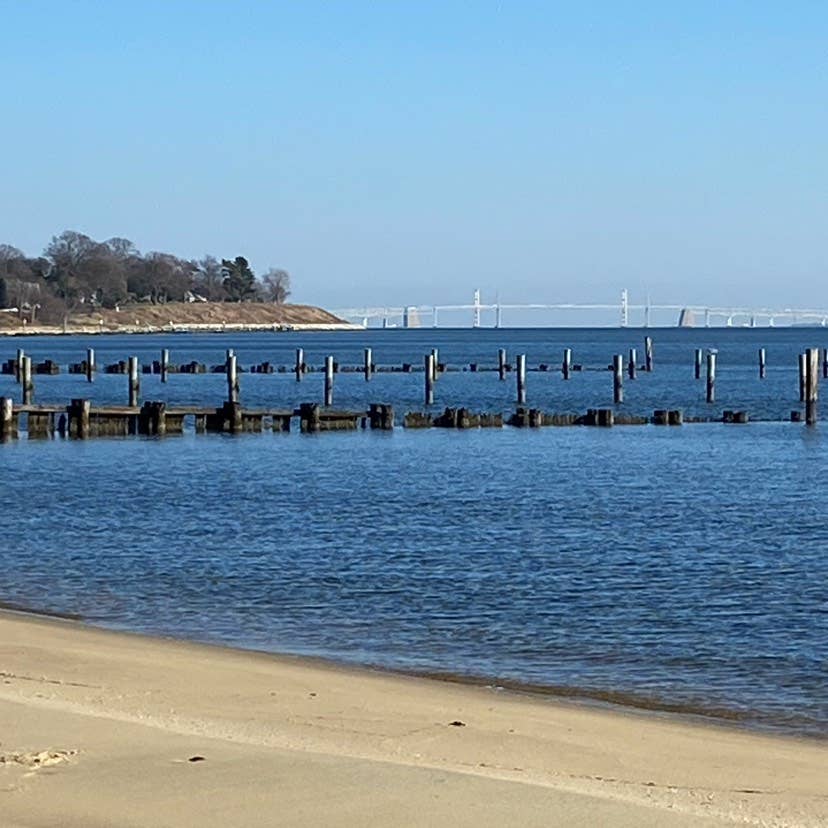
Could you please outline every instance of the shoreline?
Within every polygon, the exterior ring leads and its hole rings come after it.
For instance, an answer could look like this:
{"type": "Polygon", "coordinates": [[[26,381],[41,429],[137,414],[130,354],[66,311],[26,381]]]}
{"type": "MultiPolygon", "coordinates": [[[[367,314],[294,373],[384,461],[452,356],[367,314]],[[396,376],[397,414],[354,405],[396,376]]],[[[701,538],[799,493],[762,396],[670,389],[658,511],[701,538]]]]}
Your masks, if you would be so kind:
{"type": "Polygon", "coordinates": [[[365,331],[364,326],[352,323],[294,323],[290,324],[274,323],[251,324],[243,323],[211,324],[207,323],[125,326],[114,328],[101,328],[97,326],[75,326],[65,329],[61,326],[39,326],[17,329],[0,329],[0,337],[47,336],[67,336],[151,335],[168,334],[258,332],[288,333],[293,332],[332,332],[365,331]]]}
{"type": "Polygon", "coordinates": [[[285,825],[476,825],[548,825],[552,815],[566,825],[692,826],[744,824],[816,827],[828,820],[828,746],[793,737],[773,736],[622,709],[601,709],[513,692],[332,664],[297,656],[282,656],[95,628],[81,622],[0,609],[0,808],[13,825],[254,825],[280,811],[285,825]],[[141,802],[141,813],[130,811],[130,802],[141,802]]]}
{"type": "Polygon", "coordinates": [[[55,620],[77,624],[82,627],[107,633],[216,649],[220,652],[248,653],[278,660],[300,661],[323,668],[350,670],[371,675],[384,675],[419,679],[463,687],[480,688],[577,708],[613,711],[628,715],[637,715],[725,729],[729,731],[761,734],[828,745],[828,728],[809,719],[810,728],[796,728],[752,711],[648,697],[632,692],[541,683],[517,679],[436,669],[412,669],[374,662],[366,662],[300,651],[272,651],[209,638],[193,639],[161,631],[133,629],[126,625],[97,623],[76,613],[29,607],[0,599],[0,618],[7,612],[34,619],[55,620]]]}

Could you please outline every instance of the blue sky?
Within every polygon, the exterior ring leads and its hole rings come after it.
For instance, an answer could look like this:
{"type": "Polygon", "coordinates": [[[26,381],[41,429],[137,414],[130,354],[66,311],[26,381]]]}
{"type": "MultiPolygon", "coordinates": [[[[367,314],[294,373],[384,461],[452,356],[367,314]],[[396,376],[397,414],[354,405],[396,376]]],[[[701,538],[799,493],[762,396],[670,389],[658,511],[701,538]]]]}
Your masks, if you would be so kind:
{"type": "Polygon", "coordinates": [[[258,271],[280,265],[293,275],[294,299],[330,306],[468,301],[474,288],[509,301],[616,300],[621,287],[662,302],[826,305],[820,290],[827,272],[828,7],[823,3],[668,3],[306,2],[0,2],[1,197],[0,239],[37,254],[54,234],[71,227],[100,239],[127,236],[143,250],[168,250],[186,257],[246,255],[258,271]]]}

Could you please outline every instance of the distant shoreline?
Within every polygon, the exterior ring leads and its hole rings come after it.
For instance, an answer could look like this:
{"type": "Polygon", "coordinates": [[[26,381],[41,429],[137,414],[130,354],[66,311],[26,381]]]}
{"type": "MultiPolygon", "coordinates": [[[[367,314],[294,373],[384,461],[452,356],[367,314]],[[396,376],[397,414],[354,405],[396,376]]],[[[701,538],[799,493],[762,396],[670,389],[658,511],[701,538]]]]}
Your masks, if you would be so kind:
{"type": "Polygon", "coordinates": [[[359,331],[364,330],[363,326],[349,323],[295,324],[286,325],[274,324],[189,324],[184,323],[164,326],[123,326],[116,328],[104,328],[92,326],[34,326],[10,330],[0,330],[0,337],[47,336],[72,336],[145,335],[201,333],[256,332],[287,333],[293,331],[359,331]]]}
{"type": "Polygon", "coordinates": [[[29,323],[9,314],[0,314],[0,336],[33,336],[182,333],[215,333],[257,331],[288,332],[293,331],[334,331],[363,330],[362,326],[347,322],[323,309],[314,306],[262,303],[189,303],[180,302],[156,305],[148,304],[132,305],[117,309],[97,309],[70,317],[65,324],[51,324],[29,323]]]}

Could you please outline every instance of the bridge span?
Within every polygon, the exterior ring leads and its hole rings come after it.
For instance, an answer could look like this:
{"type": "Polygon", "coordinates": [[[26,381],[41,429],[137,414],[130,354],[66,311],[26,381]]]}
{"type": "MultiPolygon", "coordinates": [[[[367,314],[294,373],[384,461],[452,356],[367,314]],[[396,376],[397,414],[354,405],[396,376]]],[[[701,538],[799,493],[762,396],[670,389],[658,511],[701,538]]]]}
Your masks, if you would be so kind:
{"type": "Polygon", "coordinates": [[[587,313],[604,312],[616,313],[619,327],[637,326],[649,327],[655,317],[671,315],[678,327],[748,327],[786,325],[828,326],[828,309],[809,309],[754,307],[733,307],[647,303],[630,303],[625,289],[618,303],[526,303],[482,302],[479,290],[475,291],[472,303],[466,304],[387,306],[336,309],[332,311],[337,316],[365,326],[396,327],[439,327],[441,316],[465,314],[470,327],[503,327],[504,311],[509,315],[534,311],[587,313]],[[632,316],[641,321],[631,323],[632,316]]]}

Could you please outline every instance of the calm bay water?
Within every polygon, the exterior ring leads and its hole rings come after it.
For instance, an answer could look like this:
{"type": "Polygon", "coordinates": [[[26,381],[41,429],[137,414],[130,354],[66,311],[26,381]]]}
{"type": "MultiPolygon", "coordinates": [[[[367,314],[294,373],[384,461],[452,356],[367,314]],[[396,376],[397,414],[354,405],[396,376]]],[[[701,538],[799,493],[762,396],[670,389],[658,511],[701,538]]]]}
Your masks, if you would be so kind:
{"type": "MultiPolygon", "coordinates": [[[[10,443],[0,446],[0,491],[8,507],[0,538],[0,600],[82,616],[102,625],[417,671],[451,673],[541,686],[624,702],[700,712],[805,733],[828,736],[828,531],[821,485],[828,476],[828,432],[786,423],[758,423],[747,426],[690,425],[679,428],[564,429],[222,436],[10,443]]],[[[66,338],[0,341],[0,359],[22,346],[37,359],[80,360],[91,343],[101,364],[137,353],[146,362],[170,346],[173,361],[222,362],[225,348],[234,346],[242,362],[292,363],[294,347],[303,346],[314,365],[331,352],[344,364],[360,362],[363,345],[371,345],[378,364],[414,363],[435,344],[448,364],[495,363],[497,346],[528,353],[529,363],[559,363],[563,346],[573,347],[575,360],[597,367],[639,342],[641,331],[435,331],[324,334],[66,338]]],[[[828,343],[828,330],[763,330],[655,331],[656,371],[627,384],[627,411],[671,406],[710,415],[691,370],[694,347],[719,348],[718,406],[779,419],[798,407],[796,353],[828,343]],[[768,349],[768,380],[756,379],[756,348],[768,349]]],[[[558,374],[529,376],[529,402],[551,410],[581,410],[611,399],[611,377],[596,370],[563,382],[558,374]]],[[[357,375],[337,376],[337,402],[344,407],[376,400],[421,410],[422,376],[381,375],[368,384],[357,375]]],[[[440,378],[436,402],[489,410],[511,408],[514,386],[489,374],[454,373],[440,378]]],[[[284,405],[321,397],[321,376],[310,376],[299,386],[290,376],[243,376],[242,398],[251,405],[284,405]]],[[[97,400],[124,402],[126,377],[100,377],[89,387],[79,376],[36,377],[38,401],[62,401],[91,392],[97,400]]],[[[144,376],[143,397],[178,402],[219,402],[225,389],[222,376],[172,376],[167,386],[144,376]]],[[[0,377],[0,396],[19,394],[11,377],[0,377]]]]}

